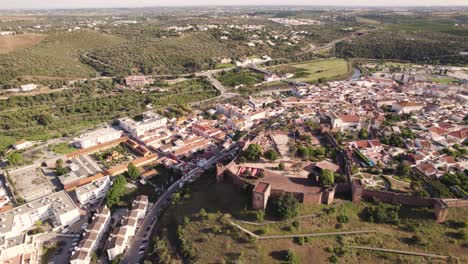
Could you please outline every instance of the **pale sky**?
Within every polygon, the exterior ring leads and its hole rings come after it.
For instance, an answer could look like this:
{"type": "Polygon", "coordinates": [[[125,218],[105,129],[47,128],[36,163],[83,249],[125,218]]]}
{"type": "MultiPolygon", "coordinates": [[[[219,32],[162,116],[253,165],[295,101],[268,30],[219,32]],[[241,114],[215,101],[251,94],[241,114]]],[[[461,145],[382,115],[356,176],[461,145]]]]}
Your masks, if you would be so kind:
{"type": "Polygon", "coordinates": [[[137,7],[160,6],[192,6],[215,5],[223,6],[230,5],[310,5],[359,6],[468,6],[468,0],[270,0],[266,1],[250,0],[0,0],[0,9],[10,9],[19,8],[23,9],[50,8],[85,8],[108,7],[137,7]]]}

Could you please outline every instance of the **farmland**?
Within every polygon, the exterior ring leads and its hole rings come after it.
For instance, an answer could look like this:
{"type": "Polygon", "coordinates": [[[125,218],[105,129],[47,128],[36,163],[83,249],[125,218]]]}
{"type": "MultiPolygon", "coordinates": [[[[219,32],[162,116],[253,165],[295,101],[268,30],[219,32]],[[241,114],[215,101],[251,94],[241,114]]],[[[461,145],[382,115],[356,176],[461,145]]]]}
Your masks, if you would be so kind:
{"type": "Polygon", "coordinates": [[[18,34],[20,35],[6,36],[0,36],[0,53],[6,53],[14,51],[18,49],[28,48],[34,46],[45,38],[45,35],[37,34],[18,34]]]}

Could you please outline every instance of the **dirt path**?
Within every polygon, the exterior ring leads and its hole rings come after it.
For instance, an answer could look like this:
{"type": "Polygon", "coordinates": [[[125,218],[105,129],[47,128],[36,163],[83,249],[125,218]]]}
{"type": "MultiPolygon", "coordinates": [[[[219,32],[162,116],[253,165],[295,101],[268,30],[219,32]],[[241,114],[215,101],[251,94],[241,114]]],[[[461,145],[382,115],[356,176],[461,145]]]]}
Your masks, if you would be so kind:
{"type": "Polygon", "coordinates": [[[410,255],[417,256],[429,257],[434,258],[447,259],[451,258],[449,256],[433,254],[429,253],[424,253],[408,251],[391,249],[381,248],[377,248],[362,246],[347,246],[348,248],[359,249],[369,250],[376,251],[391,253],[400,254],[410,255]]]}

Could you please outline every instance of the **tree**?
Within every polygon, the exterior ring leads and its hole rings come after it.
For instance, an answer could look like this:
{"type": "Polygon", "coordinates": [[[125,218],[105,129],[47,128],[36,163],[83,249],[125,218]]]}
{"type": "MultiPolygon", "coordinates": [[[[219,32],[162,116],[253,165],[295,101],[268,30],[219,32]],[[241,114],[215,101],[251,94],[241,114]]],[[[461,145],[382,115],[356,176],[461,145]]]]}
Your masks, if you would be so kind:
{"type": "Polygon", "coordinates": [[[421,182],[419,181],[411,181],[410,188],[415,196],[422,197],[429,197],[429,193],[424,189],[421,182]]]}
{"type": "Polygon", "coordinates": [[[396,170],[397,175],[404,177],[408,177],[410,175],[411,171],[411,166],[405,162],[402,162],[398,164],[397,171],[396,170]]]}
{"type": "Polygon", "coordinates": [[[24,159],[22,155],[20,153],[16,152],[12,152],[7,155],[7,159],[9,164],[15,166],[15,165],[19,165],[23,163],[24,159]]]}
{"type": "Polygon", "coordinates": [[[325,169],[321,171],[320,178],[320,182],[321,182],[323,186],[330,186],[334,184],[334,175],[333,171],[326,169],[325,169]]]}
{"type": "Polygon", "coordinates": [[[278,159],[279,155],[274,149],[270,149],[265,152],[265,158],[266,158],[271,161],[276,161],[274,160],[278,159]]]}
{"type": "Polygon", "coordinates": [[[56,162],[56,175],[60,176],[66,174],[67,172],[66,168],[63,167],[63,161],[62,159],[58,159],[56,162]]]}
{"type": "Polygon", "coordinates": [[[249,161],[257,161],[260,157],[262,153],[262,150],[260,145],[256,144],[250,144],[247,149],[244,153],[243,156],[249,161]]]}
{"type": "Polygon", "coordinates": [[[278,218],[283,219],[290,219],[298,215],[299,211],[299,204],[297,200],[294,196],[293,194],[289,193],[285,194],[283,193],[277,198],[273,200],[272,205],[272,209],[274,213],[278,218]]]}
{"type": "Polygon", "coordinates": [[[284,257],[285,263],[290,264],[298,264],[299,262],[298,258],[294,252],[292,250],[288,249],[285,253],[284,257]]]}
{"type": "Polygon", "coordinates": [[[159,264],[169,264],[171,261],[171,253],[167,241],[159,238],[160,237],[156,237],[154,240],[154,249],[151,255],[154,260],[153,264],[154,263],[159,264]]]}
{"type": "Polygon", "coordinates": [[[127,182],[124,176],[120,175],[119,175],[114,178],[112,185],[107,194],[106,199],[106,206],[110,208],[119,203],[122,195],[124,194],[125,190],[125,186],[127,182]]]}
{"type": "Polygon", "coordinates": [[[39,125],[46,126],[52,122],[52,116],[50,114],[46,113],[42,113],[36,117],[37,122],[39,125]]]}
{"type": "Polygon", "coordinates": [[[362,128],[359,132],[359,138],[362,139],[367,139],[368,137],[368,132],[366,128],[362,128]]]}
{"type": "Polygon", "coordinates": [[[129,179],[134,180],[139,179],[137,178],[141,175],[140,174],[137,168],[133,163],[129,163],[127,167],[127,170],[126,175],[129,179]]]}

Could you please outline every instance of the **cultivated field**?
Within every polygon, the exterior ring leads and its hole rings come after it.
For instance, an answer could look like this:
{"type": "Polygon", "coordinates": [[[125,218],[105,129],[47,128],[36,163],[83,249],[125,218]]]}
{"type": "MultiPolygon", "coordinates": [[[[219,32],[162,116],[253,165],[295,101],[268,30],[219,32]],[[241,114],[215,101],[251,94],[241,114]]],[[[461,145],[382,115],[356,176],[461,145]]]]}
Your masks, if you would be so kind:
{"type": "Polygon", "coordinates": [[[45,38],[45,35],[37,34],[17,34],[19,35],[7,36],[0,36],[0,53],[7,53],[19,49],[32,47],[34,45],[38,43],[45,38]]]}
{"type": "Polygon", "coordinates": [[[270,69],[276,71],[280,73],[286,73],[290,72],[295,74],[294,80],[305,82],[315,82],[319,81],[319,79],[324,81],[328,80],[339,79],[346,77],[350,72],[352,68],[349,63],[345,60],[341,59],[329,59],[325,60],[316,60],[308,62],[299,63],[286,65],[275,66],[270,69]]]}

